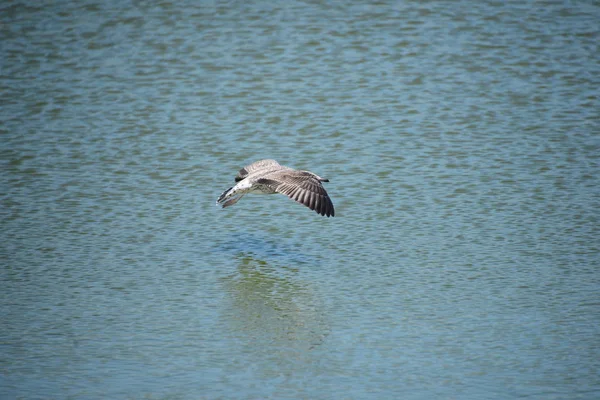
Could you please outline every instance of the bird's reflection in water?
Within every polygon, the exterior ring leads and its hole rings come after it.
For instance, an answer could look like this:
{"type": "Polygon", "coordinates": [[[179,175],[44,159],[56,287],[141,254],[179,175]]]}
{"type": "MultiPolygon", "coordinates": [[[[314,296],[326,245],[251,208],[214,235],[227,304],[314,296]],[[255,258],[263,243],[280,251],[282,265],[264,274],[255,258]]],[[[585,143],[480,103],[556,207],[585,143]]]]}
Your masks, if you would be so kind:
{"type": "Polygon", "coordinates": [[[240,253],[237,258],[239,264],[236,272],[223,278],[225,289],[230,296],[230,307],[225,308],[223,316],[231,332],[244,344],[246,350],[255,354],[257,363],[261,359],[269,362],[264,364],[268,369],[276,368],[270,372],[280,374],[280,370],[299,362],[311,363],[316,361],[311,354],[311,350],[317,349],[322,344],[329,333],[329,329],[320,300],[312,288],[310,282],[303,282],[298,276],[297,269],[286,267],[274,266],[251,255],[240,253]]]}

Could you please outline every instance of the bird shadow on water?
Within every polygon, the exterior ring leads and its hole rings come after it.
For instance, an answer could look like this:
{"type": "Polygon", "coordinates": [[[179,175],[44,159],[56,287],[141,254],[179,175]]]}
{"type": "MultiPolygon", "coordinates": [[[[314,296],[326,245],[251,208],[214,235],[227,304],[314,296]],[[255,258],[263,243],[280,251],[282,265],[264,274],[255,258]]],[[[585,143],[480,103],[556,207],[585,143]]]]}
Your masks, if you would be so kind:
{"type": "Polygon", "coordinates": [[[225,241],[214,248],[214,251],[218,253],[227,253],[236,257],[242,255],[246,255],[269,261],[269,263],[285,266],[302,265],[308,264],[315,265],[320,262],[316,257],[303,253],[300,247],[286,243],[281,240],[277,241],[261,237],[248,233],[234,233],[228,237],[225,241]]]}

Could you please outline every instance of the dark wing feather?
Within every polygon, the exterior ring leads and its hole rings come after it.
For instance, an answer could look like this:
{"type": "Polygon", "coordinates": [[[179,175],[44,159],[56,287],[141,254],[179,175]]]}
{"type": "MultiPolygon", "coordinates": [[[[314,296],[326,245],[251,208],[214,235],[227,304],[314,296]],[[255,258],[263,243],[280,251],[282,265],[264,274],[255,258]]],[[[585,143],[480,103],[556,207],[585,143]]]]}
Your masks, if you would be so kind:
{"type": "Polygon", "coordinates": [[[335,215],[334,206],[321,182],[311,173],[303,171],[288,170],[290,171],[278,171],[268,175],[267,177],[257,180],[257,183],[269,186],[276,192],[281,193],[315,211],[320,215],[329,217],[335,215]]]}
{"type": "Polygon", "coordinates": [[[236,183],[246,178],[250,174],[259,170],[270,167],[277,167],[281,165],[277,161],[270,159],[266,159],[257,161],[239,170],[239,171],[235,179],[236,183]]]}

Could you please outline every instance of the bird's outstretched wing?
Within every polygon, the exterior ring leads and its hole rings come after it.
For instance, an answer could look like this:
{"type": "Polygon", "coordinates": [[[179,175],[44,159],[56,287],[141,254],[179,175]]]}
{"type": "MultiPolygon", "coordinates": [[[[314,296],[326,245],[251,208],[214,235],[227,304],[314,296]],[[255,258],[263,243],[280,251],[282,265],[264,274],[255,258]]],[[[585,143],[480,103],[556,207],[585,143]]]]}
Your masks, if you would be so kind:
{"type": "Polygon", "coordinates": [[[250,174],[259,170],[272,167],[280,167],[280,164],[276,161],[272,159],[263,159],[265,160],[260,160],[253,163],[239,170],[238,174],[235,178],[235,181],[238,182],[246,178],[250,174]]]}
{"type": "Polygon", "coordinates": [[[321,182],[314,174],[306,171],[286,170],[282,170],[269,175],[264,178],[258,179],[257,183],[268,186],[277,192],[285,195],[299,203],[324,216],[330,217],[335,215],[334,207],[332,202],[321,182]]]}

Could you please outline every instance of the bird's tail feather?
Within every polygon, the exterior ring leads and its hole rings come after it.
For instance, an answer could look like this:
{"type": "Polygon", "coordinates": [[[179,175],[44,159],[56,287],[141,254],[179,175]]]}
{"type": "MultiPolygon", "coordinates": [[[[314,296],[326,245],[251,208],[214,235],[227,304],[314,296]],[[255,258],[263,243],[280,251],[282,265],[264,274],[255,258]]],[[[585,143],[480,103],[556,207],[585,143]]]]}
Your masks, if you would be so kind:
{"type": "Polygon", "coordinates": [[[226,199],[228,194],[232,191],[233,187],[230,187],[219,196],[217,200],[217,204],[221,203],[222,202],[226,199]]]}

